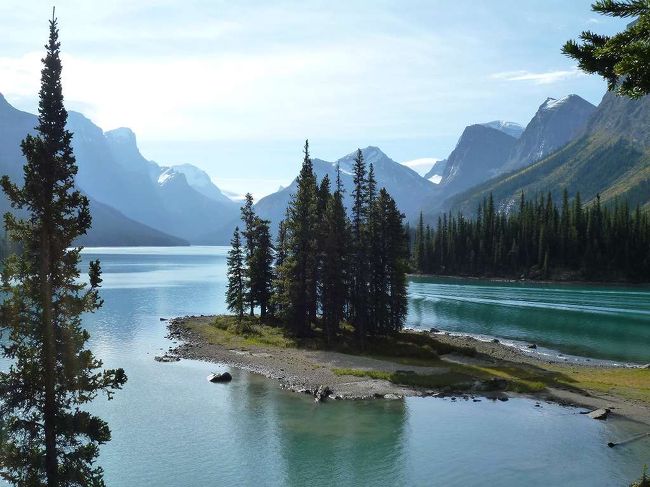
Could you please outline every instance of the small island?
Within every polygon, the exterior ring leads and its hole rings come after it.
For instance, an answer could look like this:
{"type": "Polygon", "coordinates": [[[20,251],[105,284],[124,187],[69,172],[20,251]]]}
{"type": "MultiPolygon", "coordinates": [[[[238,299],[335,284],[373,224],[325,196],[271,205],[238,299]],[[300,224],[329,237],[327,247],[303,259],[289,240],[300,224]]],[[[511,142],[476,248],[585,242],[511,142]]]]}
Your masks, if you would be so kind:
{"type": "Polygon", "coordinates": [[[222,315],[173,318],[168,324],[170,338],[182,342],[167,355],[173,358],[195,359],[224,364],[254,372],[279,381],[282,387],[292,391],[313,395],[322,400],[363,399],[399,399],[405,396],[429,396],[478,401],[488,399],[507,401],[509,397],[528,397],[538,401],[548,401],[595,410],[609,410],[614,415],[650,425],[650,370],[646,367],[591,365],[544,359],[532,353],[527,353],[495,341],[488,342],[465,336],[448,335],[443,332],[405,330],[391,336],[368,338],[363,351],[356,347],[351,328],[342,327],[342,339],[335,345],[327,345],[323,331],[315,327],[310,338],[299,339],[291,337],[276,323],[255,318],[222,315]]]}

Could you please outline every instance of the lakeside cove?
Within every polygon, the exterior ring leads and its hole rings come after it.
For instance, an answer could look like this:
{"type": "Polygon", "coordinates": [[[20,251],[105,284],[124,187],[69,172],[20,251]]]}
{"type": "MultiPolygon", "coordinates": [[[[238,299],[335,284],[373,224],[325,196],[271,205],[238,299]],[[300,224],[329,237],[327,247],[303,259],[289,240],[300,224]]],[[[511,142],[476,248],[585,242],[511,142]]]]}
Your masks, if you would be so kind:
{"type": "Polygon", "coordinates": [[[467,336],[428,331],[405,330],[391,337],[380,337],[370,340],[362,353],[346,340],[328,347],[317,336],[307,340],[297,340],[283,334],[279,328],[260,323],[258,319],[246,317],[240,322],[232,316],[215,316],[187,316],[170,320],[168,324],[169,337],[176,344],[156,360],[173,362],[181,359],[200,360],[243,369],[279,381],[281,387],[295,392],[315,395],[319,399],[397,399],[410,396],[429,396],[478,401],[485,399],[507,401],[509,397],[526,397],[538,401],[550,402],[587,409],[585,413],[600,409],[608,411],[604,416],[620,417],[650,426],[650,369],[645,366],[576,363],[530,354],[496,340],[486,341],[467,336]]]}

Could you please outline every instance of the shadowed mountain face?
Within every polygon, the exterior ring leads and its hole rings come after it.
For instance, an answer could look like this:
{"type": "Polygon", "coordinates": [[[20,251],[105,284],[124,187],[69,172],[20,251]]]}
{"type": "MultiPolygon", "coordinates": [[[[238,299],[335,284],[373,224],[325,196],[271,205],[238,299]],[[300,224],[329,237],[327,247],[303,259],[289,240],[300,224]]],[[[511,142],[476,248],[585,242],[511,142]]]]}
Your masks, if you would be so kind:
{"type": "MultiPolygon", "coordinates": [[[[124,232],[124,240],[132,244],[143,238],[141,245],[152,245],[151,237],[156,236],[159,245],[181,244],[194,239],[205,232],[207,228],[218,228],[238,213],[238,206],[221,193],[217,187],[211,184],[207,175],[194,166],[186,165],[181,169],[160,167],[155,162],[146,160],[139,152],[134,134],[130,129],[122,128],[105,132],[80,113],[69,112],[68,128],[74,134],[72,143],[78,166],[77,185],[96,203],[92,205],[98,209],[91,232],[96,232],[93,242],[101,243],[100,234],[107,236],[108,232],[101,232],[99,227],[105,224],[119,232],[124,232]],[[191,173],[193,185],[188,182],[185,173],[191,173]],[[122,226],[115,224],[120,218],[127,218],[122,226]],[[138,224],[144,225],[142,229],[137,229],[138,224]],[[166,240],[160,238],[167,233],[166,240]]],[[[23,160],[19,145],[26,134],[32,132],[37,122],[35,116],[12,108],[0,94],[0,170],[14,179],[21,180],[23,160]]],[[[7,204],[3,197],[2,205],[6,210],[7,204]]]]}
{"type": "Polygon", "coordinates": [[[570,95],[558,100],[549,98],[541,105],[533,118],[526,127],[501,169],[501,172],[508,172],[528,165],[539,160],[568,143],[583,131],[596,108],[590,103],[576,95],[570,95]]]}
{"type": "MultiPolygon", "coordinates": [[[[368,147],[362,150],[367,169],[372,162],[374,169],[378,189],[385,187],[396,201],[399,208],[409,219],[414,220],[417,216],[425,200],[437,192],[436,185],[425,179],[411,169],[392,160],[377,147],[368,147]]],[[[333,189],[336,179],[336,169],[338,164],[341,171],[341,180],[345,190],[345,203],[348,210],[351,205],[351,195],[354,187],[352,172],[356,151],[334,162],[330,162],[319,159],[312,159],[314,171],[319,183],[328,174],[333,189]]],[[[292,194],[297,190],[295,179],[289,186],[263,198],[255,205],[256,211],[260,217],[271,220],[274,232],[279,222],[283,219],[292,194]]],[[[218,233],[230,235],[238,222],[233,220],[227,228],[218,233]]],[[[206,234],[206,239],[215,238],[206,234]]]]}
{"type": "Polygon", "coordinates": [[[500,130],[479,124],[467,127],[462,134],[456,147],[447,160],[440,185],[443,195],[451,195],[459,192],[481,183],[499,173],[500,169],[518,140],[517,139],[500,130]]]}
{"type": "Polygon", "coordinates": [[[487,182],[454,197],[448,203],[448,208],[470,214],[474,212],[479,202],[491,192],[499,209],[508,210],[518,199],[523,190],[529,197],[549,191],[558,202],[565,188],[572,198],[579,191],[584,202],[590,202],[600,193],[602,203],[606,204],[616,199],[627,200],[631,206],[639,205],[650,209],[650,108],[650,96],[637,100],[632,100],[607,93],[580,135],[566,146],[530,166],[487,182]]]}
{"type": "Polygon", "coordinates": [[[543,158],[564,146],[584,132],[596,108],[588,102],[576,95],[570,95],[558,100],[549,97],[540,107],[524,130],[517,124],[510,122],[496,121],[467,127],[461,136],[455,149],[448,158],[438,194],[427,202],[424,211],[432,215],[449,207],[449,201],[458,194],[469,190],[503,174],[529,165],[543,158]]]}

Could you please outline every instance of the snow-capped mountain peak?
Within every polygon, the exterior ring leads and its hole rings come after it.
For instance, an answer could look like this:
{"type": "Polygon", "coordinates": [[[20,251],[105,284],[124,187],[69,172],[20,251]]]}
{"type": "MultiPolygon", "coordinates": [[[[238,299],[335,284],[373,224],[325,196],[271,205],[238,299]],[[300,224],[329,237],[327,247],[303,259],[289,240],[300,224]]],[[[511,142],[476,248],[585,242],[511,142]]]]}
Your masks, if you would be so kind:
{"type": "Polygon", "coordinates": [[[481,124],[481,125],[495,129],[505,133],[513,137],[518,138],[521,136],[524,131],[524,127],[519,124],[515,122],[512,122],[500,120],[493,121],[481,124]]]}
{"type": "MultiPolygon", "coordinates": [[[[213,200],[224,203],[231,203],[232,199],[227,196],[213,183],[211,178],[206,172],[191,164],[185,164],[175,165],[170,167],[175,173],[182,174],[185,178],[189,186],[203,195],[213,200]]],[[[163,177],[165,173],[162,173],[160,177],[163,177]]],[[[161,184],[160,178],[159,179],[159,184],[161,184]]]]}
{"type": "Polygon", "coordinates": [[[556,110],[560,108],[566,104],[571,102],[575,102],[584,101],[582,98],[574,94],[570,94],[559,99],[548,97],[544,102],[539,108],[541,110],[556,110]]]}

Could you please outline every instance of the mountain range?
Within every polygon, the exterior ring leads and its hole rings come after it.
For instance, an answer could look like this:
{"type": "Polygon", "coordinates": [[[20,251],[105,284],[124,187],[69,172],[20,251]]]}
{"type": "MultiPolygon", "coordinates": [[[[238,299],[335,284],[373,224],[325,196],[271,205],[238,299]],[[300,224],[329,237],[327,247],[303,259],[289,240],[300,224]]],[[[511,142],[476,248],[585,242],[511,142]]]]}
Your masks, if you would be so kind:
{"type": "MultiPolygon", "coordinates": [[[[378,186],[389,191],[408,220],[414,221],[422,210],[432,223],[442,211],[460,211],[469,215],[490,191],[502,211],[510,208],[522,191],[531,194],[549,191],[558,198],[565,187],[573,197],[578,190],[587,202],[599,195],[604,202],[626,197],[632,204],[650,205],[650,99],[630,100],[607,93],[598,108],[576,95],[546,99],[526,126],[500,120],[469,125],[462,133],[455,148],[445,160],[437,161],[423,177],[413,170],[393,160],[376,147],[370,146],[362,150],[367,164],[373,163],[378,186]]],[[[73,132],[73,148],[78,163],[77,186],[89,197],[93,219],[93,229],[79,242],[86,245],[157,245],[226,244],[238,221],[239,205],[218,188],[204,171],[190,164],[163,166],[142,156],[134,133],[127,128],[104,131],[81,113],[70,111],[67,127],[73,132]]],[[[15,181],[21,182],[23,160],[19,143],[37,124],[36,116],[13,108],[0,93],[0,174],[7,174],[15,181]]],[[[353,187],[352,170],[355,151],[333,162],[314,158],[313,167],[319,182],[326,175],[334,182],[339,166],[348,208],[353,187]]],[[[256,205],[257,214],[273,223],[274,229],[283,217],[296,185],[295,179],[289,186],[263,198],[256,205]]],[[[0,211],[10,210],[5,196],[0,194],[0,211]]]]}
{"type": "MultiPolygon", "coordinates": [[[[203,239],[203,235],[231,220],[238,212],[238,205],[222,193],[211,181],[208,175],[197,167],[188,164],[166,167],[144,158],[138,149],[135,134],[127,127],[105,132],[82,114],[70,110],[67,127],[73,134],[73,148],[78,167],[77,186],[90,197],[94,222],[89,234],[81,239],[81,243],[88,245],[158,245],[186,245],[203,239]]],[[[0,173],[9,175],[13,180],[21,181],[23,160],[19,142],[38,124],[36,116],[13,108],[0,94],[0,173]]],[[[10,208],[3,195],[0,199],[0,210],[6,211],[10,208]]]]}
{"type": "Polygon", "coordinates": [[[452,197],[443,207],[448,210],[472,213],[487,194],[492,193],[498,208],[507,211],[518,199],[522,191],[529,196],[550,192],[555,199],[559,200],[564,190],[573,198],[579,190],[583,201],[588,203],[600,195],[601,202],[606,204],[616,199],[625,200],[632,206],[639,205],[650,210],[650,96],[633,101],[608,92],[575,137],[558,150],[527,166],[493,179],[452,197]]]}
{"type": "Polygon", "coordinates": [[[455,148],[446,160],[445,168],[439,186],[440,191],[435,197],[428,201],[427,210],[431,213],[444,209],[446,201],[455,195],[503,174],[529,165],[565,145],[585,128],[596,107],[577,95],[570,95],[560,99],[546,98],[525,128],[513,122],[499,121],[470,125],[463,132],[455,148]]]}

